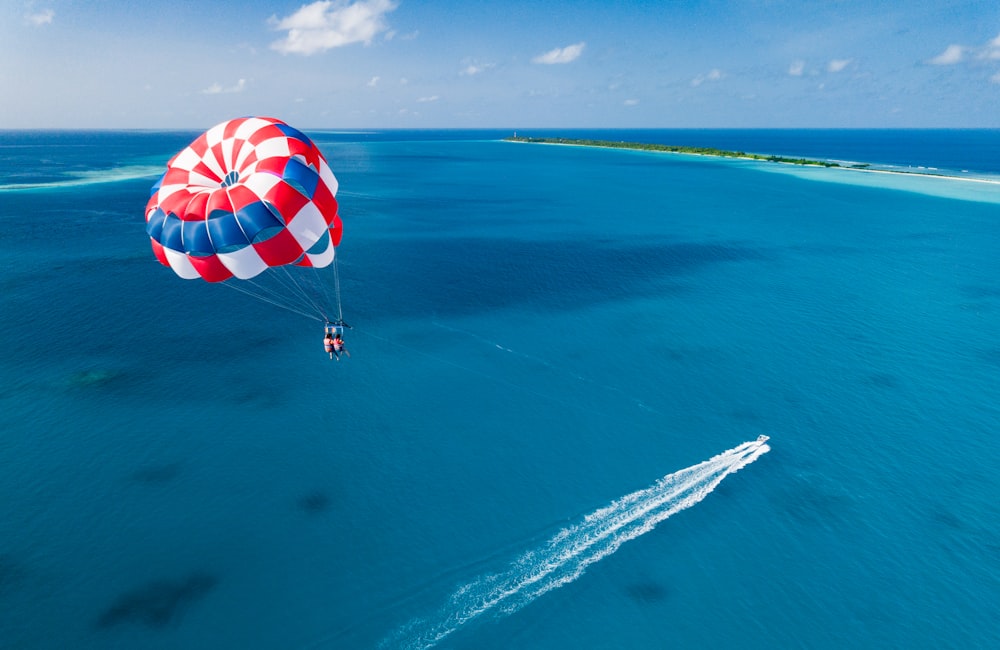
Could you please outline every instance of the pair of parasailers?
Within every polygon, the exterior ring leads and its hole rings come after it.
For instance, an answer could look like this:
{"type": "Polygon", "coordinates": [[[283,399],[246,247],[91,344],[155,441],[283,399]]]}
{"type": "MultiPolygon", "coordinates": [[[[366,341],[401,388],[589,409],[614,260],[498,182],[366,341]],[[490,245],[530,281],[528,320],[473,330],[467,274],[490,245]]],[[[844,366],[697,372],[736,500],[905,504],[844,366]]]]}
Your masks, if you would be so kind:
{"type": "Polygon", "coordinates": [[[330,355],[330,360],[335,358],[339,361],[342,354],[350,355],[345,346],[341,331],[343,324],[329,324],[325,327],[324,346],[325,351],[330,355]]]}

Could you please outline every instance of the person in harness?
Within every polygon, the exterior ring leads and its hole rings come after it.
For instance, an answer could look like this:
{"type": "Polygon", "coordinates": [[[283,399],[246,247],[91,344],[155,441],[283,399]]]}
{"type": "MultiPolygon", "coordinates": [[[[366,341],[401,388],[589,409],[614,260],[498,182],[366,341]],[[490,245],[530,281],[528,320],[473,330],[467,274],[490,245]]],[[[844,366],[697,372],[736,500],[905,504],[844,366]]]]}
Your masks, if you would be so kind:
{"type": "Polygon", "coordinates": [[[345,344],[340,331],[341,327],[337,325],[332,325],[328,324],[325,329],[324,346],[325,351],[329,354],[331,360],[335,358],[339,361],[342,354],[346,354],[350,358],[350,354],[346,349],[345,344]]]}
{"type": "Polygon", "coordinates": [[[335,334],[333,341],[333,353],[339,362],[341,354],[346,354],[349,358],[350,354],[345,347],[344,340],[339,332],[335,334]]]}

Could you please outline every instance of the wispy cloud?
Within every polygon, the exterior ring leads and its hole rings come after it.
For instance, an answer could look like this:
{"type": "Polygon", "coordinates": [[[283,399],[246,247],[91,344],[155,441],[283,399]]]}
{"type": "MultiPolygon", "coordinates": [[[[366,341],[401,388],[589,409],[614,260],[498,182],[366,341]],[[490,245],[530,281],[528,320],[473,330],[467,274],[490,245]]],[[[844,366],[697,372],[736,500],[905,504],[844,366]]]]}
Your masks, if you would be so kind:
{"type": "Polygon", "coordinates": [[[624,100],[623,104],[626,106],[634,106],[639,104],[641,100],[633,98],[628,99],[624,100]]]}
{"type": "MultiPolygon", "coordinates": [[[[960,64],[965,67],[982,69],[984,65],[994,65],[995,61],[1000,61],[1000,35],[979,46],[971,46],[960,44],[949,44],[945,50],[936,56],[925,61],[924,64],[939,66],[956,66],[960,64]]],[[[994,72],[989,78],[990,83],[1000,84],[1000,72],[994,72]]]]}
{"type": "Polygon", "coordinates": [[[852,61],[851,59],[834,59],[829,62],[827,68],[828,72],[835,73],[843,71],[852,61]]]}
{"type": "Polygon", "coordinates": [[[931,65],[953,65],[967,61],[984,60],[989,61],[1000,60],[1000,35],[980,46],[971,46],[959,44],[950,44],[942,53],[924,62],[931,65]]]}
{"type": "Polygon", "coordinates": [[[233,86],[228,87],[224,87],[217,82],[200,91],[201,94],[210,94],[208,95],[218,94],[235,93],[242,92],[246,86],[246,79],[239,79],[237,83],[233,86]]]}
{"type": "Polygon", "coordinates": [[[416,101],[419,103],[424,103],[435,102],[439,100],[439,95],[429,96],[419,97],[416,101]]]}
{"type": "Polygon", "coordinates": [[[788,74],[792,76],[802,76],[804,72],[805,66],[805,62],[801,60],[798,60],[791,63],[788,70],[788,74]]]}
{"type": "Polygon", "coordinates": [[[532,59],[532,63],[543,64],[563,64],[572,62],[580,57],[585,47],[585,42],[581,42],[561,48],[556,48],[537,56],[532,59]]]}
{"type": "Polygon", "coordinates": [[[369,87],[376,87],[379,82],[380,78],[379,76],[373,76],[366,85],[369,87]]]}
{"type": "Polygon", "coordinates": [[[55,14],[54,10],[50,9],[46,9],[35,13],[26,15],[25,20],[30,24],[36,26],[51,24],[53,21],[55,14]]]}
{"type": "Polygon", "coordinates": [[[691,81],[691,85],[695,87],[699,86],[707,81],[716,81],[721,80],[724,76],[723,72],[718,69],[713,69],[706,74],[697,76],[691,81]]]}
{"type": "Polygon", "coordinates": [[[928,60],[927,63],[933,65],[953,65],[959,63],[964,59],[965,47],[955,44],[951,44],[942,53],[928,60]]]}
{"type": "Polygon", "coordinates": [[[1000,35],[989,42],[981,54],[982,58],[994,60],[1000,59],[1000,35]]]}
{"type": "Polygon", "coordinates": [[[495,67],[496,64],[492,63],[480,63],[466,59],[463,63],[464,67],[460,70],[459,74],[463,76],[473,76],[495,67]]]}
{"type": "Polygon", "coordinates": [[[270,21],[275,30],[288,32],[284,38],[271,44],[271,48],[285,54],[291,53],[309,55],[356,43],[370,44],[377,35],[389,30],[384,16],[397,8],[398,3],[393,0],[358,0],[352,4],[347,0],[322,0],[303,6],[291,16],[279,19],[273,16],[270,21]]]}

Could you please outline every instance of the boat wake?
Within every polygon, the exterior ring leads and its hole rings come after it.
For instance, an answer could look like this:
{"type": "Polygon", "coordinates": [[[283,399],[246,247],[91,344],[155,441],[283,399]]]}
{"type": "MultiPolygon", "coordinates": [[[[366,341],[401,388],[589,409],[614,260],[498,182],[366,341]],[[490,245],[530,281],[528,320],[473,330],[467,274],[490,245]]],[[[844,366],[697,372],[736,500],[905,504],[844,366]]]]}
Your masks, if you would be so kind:
{"type": "Polygon", "coordinates": [[[410,621],[381,643],[381,647],[413,650],[433,647],[467,623],[487,613],[504,616],[512,614],[547,592],[574,581],[588,566],[613,553],[624,543],[652,530],[656,525],[678,512],[696,504],[715,489],[725,477],[748,465],[770,450],[767,436],[760,436],[757,440],[745,443],[696,465],[664,476],[651,486],[624,496],[586,516],[578,523],[561,531],[538,548],[525,553],[501,573],[484,575],[458,588],[435,615],[410,621]]]}

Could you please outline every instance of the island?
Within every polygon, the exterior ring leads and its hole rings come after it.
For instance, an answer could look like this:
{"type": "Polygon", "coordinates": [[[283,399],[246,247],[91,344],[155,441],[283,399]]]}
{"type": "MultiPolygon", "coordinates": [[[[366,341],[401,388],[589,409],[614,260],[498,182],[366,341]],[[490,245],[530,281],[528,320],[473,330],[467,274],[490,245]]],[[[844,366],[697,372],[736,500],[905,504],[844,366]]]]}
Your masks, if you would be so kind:
{"type": "Polygon", "coordinates": [[[893,169],[867,163],[842,164],[832,161],[759,154],[713,148],[634,142],[554,137],[535,137],[519,136],[515,133],[512,137],[502,138],[503,142],[548,144],[621,149],[741,159],[811,167],[837,168],[838,170],[909,177],[929,178],[950,181],[954,180],[994,186],[1000,185],[1000,178],[988,176],[966,176],[968,171],[945,173],[939,170],[929,171],[922,168],[893,169]]]}
{"type": "MultiPolygon", "coordinates": [[[[738,151],[730,151],[712,148],[601,140],[540,137],[527,137],[515,135],[504,139],[504,141],[515,142],[572,145],[594,147],[614,148],[645,151],[651,151],[746,159],[789,164],[829,167],[842,167],[836,162],[749,153],[738,151]]],[[[859,164],[850,166],[856,169],[866,168],[868,164],[859,164]]]]}

